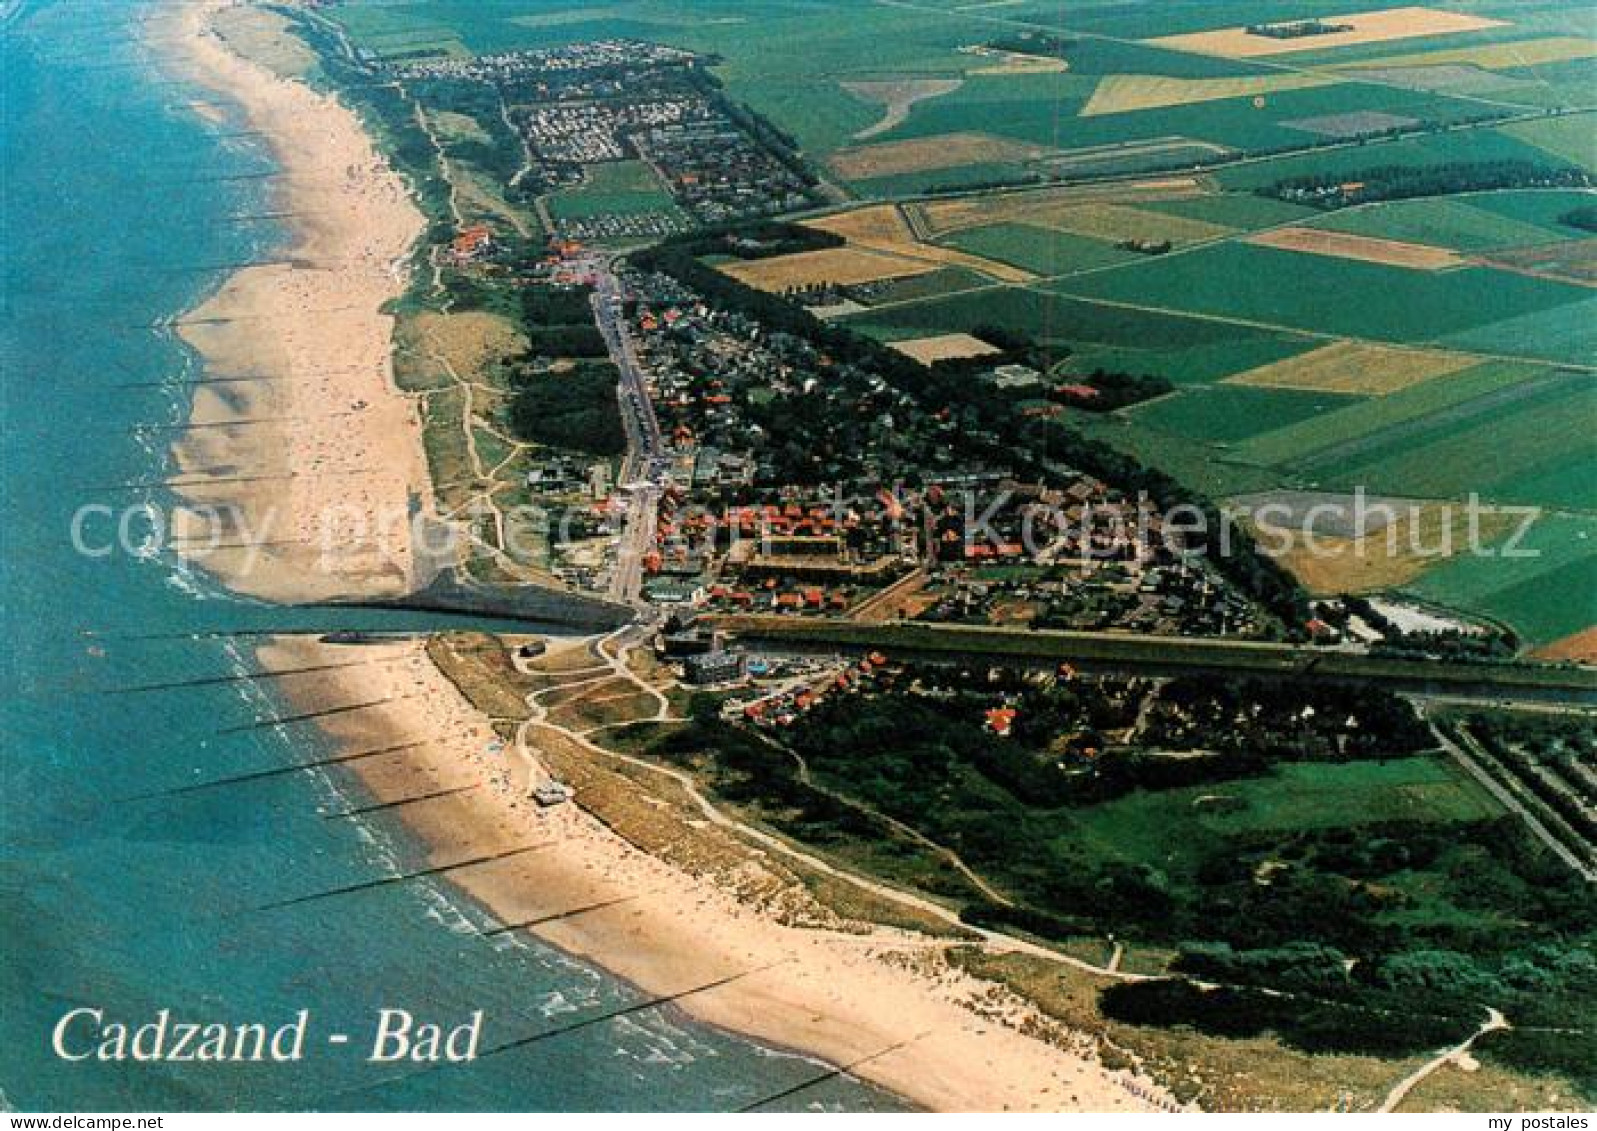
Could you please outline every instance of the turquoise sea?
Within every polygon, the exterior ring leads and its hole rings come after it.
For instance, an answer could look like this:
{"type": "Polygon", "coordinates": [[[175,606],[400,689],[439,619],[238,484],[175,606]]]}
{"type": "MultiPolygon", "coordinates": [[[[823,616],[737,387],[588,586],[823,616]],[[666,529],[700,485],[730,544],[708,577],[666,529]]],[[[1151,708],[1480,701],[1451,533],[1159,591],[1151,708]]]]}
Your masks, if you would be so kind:
{"type": "MultiPolygon", "coordinates": [[[[148,796],[198,781],[290,765],[319,753],[309,724],[237,729],[276,709],[269,686],[252,681],[251,634],[278,628],[424,628],[415,617],[278,609],[236,600],[162,555],[86,557],[71,546],[72,517],[83,504],[151,505],[129,530],[138,537],[161,508],[171,426],[182,420],[194,363],[166,325],[219,284],[229,266],[270,254],[283,237],[269,219],[272,161],[235,122],[207,123],[189,104],[202,95],[163,72],[141,26],[148,4],[115,0],[0,0],[0,437],[4,511],[0,546],[0,1106],[26,1110],[258,1109],[740,1109],[827,1075],[824,1067],[652,1009],[608,1019],[463,1066],[430,1070],[362,1064],[363,1050],[309,1047],[304,1062],[284,1066],[65,1063],[50,1052],[50,1031],[65,1010],[92,1005],[111,1019],[144,1021],[163,1008],[195,1020],[285,1022],[307,1008],[315,1030],[366,1032],[378,1008],[393,1005],[449,1021],[485,1010],[485,1047],[549,1031],[641,1001],[636,989],[534,942],[479,937],[487,916],[444,888],[411,882],[265,912],[262,904],[381,877],[414,864],[413,850],[396,830],[323,816],[351,804],[353,783],[307,771],[175,796],[148,796]]],[[[893,1108],[892,1099],[835,1075],[780,1100],[773,1107],[893,1108]]],[[[87,530],[102,539],[108,525],[97,517],[87,530]]]]}

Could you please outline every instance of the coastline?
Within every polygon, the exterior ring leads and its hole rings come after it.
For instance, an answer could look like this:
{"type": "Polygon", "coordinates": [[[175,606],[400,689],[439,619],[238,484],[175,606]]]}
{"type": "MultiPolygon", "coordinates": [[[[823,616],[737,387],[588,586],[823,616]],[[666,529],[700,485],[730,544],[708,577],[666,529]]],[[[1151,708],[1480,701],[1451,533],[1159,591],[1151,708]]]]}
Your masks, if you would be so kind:
{"type": "MultiPolygon", "coordinates": [[[[685,995],[672,1004],[693,1018],[775,1047],[817,1057],[925,1109],[992,1111],[1151,1111],[1162,1091],[1150,1081],[1102,1066],[1082,1039],[1075,1050],[1060,1046],[1072,1037],[1015,996],[942,960],[950,940],[887,927],[819,926],[798,907],[780,918],[743,896],[767,882],[761,851],[748,847],[739,893],[636,847],[577,803],[543,810],[526,796],[533,769],[427,656],[420,641],[357,646],[369,663],[327,672],[314,691],[295,698],[296,709],[317,710],[343,703],[380,701],[382,706],[325,719],[323,729],[340,748],[353,751],[402,749],[355,763],[360,782],[376,806],[389,808],[426,852],[425,866],[446,868],[461,861],[485,861],[450,873],[448,879],[505,925],[530,923],[536,937],[658,996],[685,995]]],[[[348,661],[352,647],[283,636],[261,649],[267,668],[290,670],[348,661]]],[[[662,808],[667,802],[642,790],[638,802],[662,808]]],[[[524,1035],[500,1032],[488,1044],[524,1035]]]]}
{"type": "MultiPolygon", "coordinates": [[[[729,889],[636,847],[577,804],[542,810],[526,798],[532,767],[492,747],[503,736],[427,656],[420,641],[357,646],[365,663],[334,670],[291,696],[296,710],[345,709],[320,723],[328,738],[347,753],[392,750],[350,764],[375,804],[392,808],[433,866],[513,853],[447,877],[506,925],[538,920],[536,936],[655,995],[685,994],[675,1005],[696,1019],[765,1043],[825,1059],[922,1107],[940,1110],[1151,1110],[1155,1106],[1125,1087],[1131,1076],[1103,1068],[1085,1044],[1075,1051],[1033,1035],[1051,1026],[1019,1000],[941,960],[948,941],[880,926],[869,931],[788,925],[729,889]]],[[[404,264],[423,224],[401,181],[373,147],[354,113],[340,103],[234,55],[208,26],[212,16],[237,0],[203,0],[175,17],[184,55],[203,84],[242,106],[252,127],[267,137],[283,171],[278,186],[294,239],[287,261],[244,268],[177,326],[222,385],[197,387],[189,431],[175,449],[181,477],[174,486],[191,508],[235,507],[263,547],[218,550],[192,559],[235,592],[281,603],[396,595],[417,582],[406,525],[391,520],[431,501],[416,405],[392,384],[388,303],[405,289],[404,264]],[[321,561],[323,541],[337,544],[337,559],[321,561]],[[324,536],[324,514],[347,524],[324,536]]],[[[353,647],[285,636],[260,647],[267,670],[303,669],[350,657],[353,647]]],[[[763,852],[745,844],[753,872],[763,852]]]]}
{"type": "Polygon", "coordinates": [[[393,385],[391,361],[392,317],[383,311],[406,287],[406,262],[425,225],[403,182],[374,147],[353,110],[303,84],[284,79],[230,49],[212,26],[216,15],[238,0],[198,0],[165,17],[182,72],[241,108],[248,126],[266,139],[280,170],[273,193],[292,240],[279,259],[239,269],[208,300],[175,321],[180,337],[204,359],[206,382],[195,385],[188,427],[172,448],[179,475],[170,484],[185,505],[176,527],[180,553],[237,593],[283,603],[400,595],[417,587],[409,526],[412,511],[429,511],[431,496],[416,405],[393,385]]]}

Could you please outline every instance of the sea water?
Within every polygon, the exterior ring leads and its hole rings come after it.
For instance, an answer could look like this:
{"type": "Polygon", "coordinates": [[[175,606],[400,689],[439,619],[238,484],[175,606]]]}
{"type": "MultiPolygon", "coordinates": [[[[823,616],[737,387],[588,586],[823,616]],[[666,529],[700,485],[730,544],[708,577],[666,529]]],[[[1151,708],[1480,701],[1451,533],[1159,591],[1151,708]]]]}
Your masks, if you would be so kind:
{"type": "MultiPolygon", "coordinates": [[[[144,1020],[167,1008],[178,1018],[282,1023],[309,1009],[316,1032],[368,1033],[378,1008],[395,1005],[441,1021],[486,1013],[485,1048],[639,1002],[638,990],[532,940],[480,936],[488,916],[441,884],[400,883],[266,911],[267,904],[380,878],[416,864],[416,851],[396,828],[326,818],[347,805],[348,781],[302,772],[174,795],[182,785],[293,764],[322,754],[312,725],[252,726],[280,709],[268,683],[253,681],[252,635],[276,629],[424,628],[414,617],[279,609],[234,598],[167,554],[86,556],[72,547],[72,518],[84,504],[162,506],[173,428],[182,422],[196,365],[170,324],[215,289],[232,266],[271,255],[285,237],[270,219],[272,160],[233,117],[207,121],[192,104],[210,98],[164,71],[145,27],[148,5],[114,0],[0,1],[0,214],[3,521],[0,535],[0,1105],[21,1109],[737,1109],[827,1074],[815,1061],[766,1049],[659,1009],[630,1013],[458,1067],[367,1065],[358,1043],[342,1051],[312,1045],[298,1064],[68,1063],[52,1053],[51,1030],[67,1010],[92,1006],[111,1018],[144,1020]]],[[[890,1108],[894,1101],[847,1078],[833,1077],[773,1106],[890,1108]]]]}

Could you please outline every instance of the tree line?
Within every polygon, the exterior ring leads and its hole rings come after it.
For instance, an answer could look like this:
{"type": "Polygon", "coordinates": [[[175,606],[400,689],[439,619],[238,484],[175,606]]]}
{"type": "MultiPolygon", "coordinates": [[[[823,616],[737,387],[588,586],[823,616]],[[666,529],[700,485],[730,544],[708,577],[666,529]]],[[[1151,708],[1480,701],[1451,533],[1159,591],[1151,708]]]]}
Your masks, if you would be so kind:
{"type": "Polygon", "coordinates": [[[1255,190],[1261,195],[1327,209],[1359,203],[1520,188],[1589,187],[1594,183],[1591,174],[1573,165],[1549,165],[1518,158],[1488,161],[1450,162],[1427,166],[1385,165],[1354,171],[1317,173],[1283,179],[1255,190]]]}

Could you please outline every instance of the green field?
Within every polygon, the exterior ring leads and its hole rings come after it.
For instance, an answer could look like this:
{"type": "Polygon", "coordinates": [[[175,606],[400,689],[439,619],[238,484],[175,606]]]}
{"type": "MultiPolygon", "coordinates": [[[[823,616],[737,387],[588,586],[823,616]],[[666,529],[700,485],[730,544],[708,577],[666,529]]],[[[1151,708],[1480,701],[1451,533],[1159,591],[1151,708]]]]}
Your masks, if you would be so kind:
{"type": "Polygon", "coordinates": [[[1589,59],[1544,64],[1536,67],[1501,71],[1502,75],[1528,81],[1529,85],[1519,88],[1515,94],[1515,99],[1563,112],[1575,109],[1588,110],[1594,103],[1591,63],[1589,59]]]}
{"type": "Polygon", "coordinates": [[[1408,588],[1417,596],[1451,607],[1506,621],[1531,643],[1548,643],[1597,624],[1597,518],[1551,514],[1537,518],[1516,550],[1528,556],[1460,556],[1436,565],[1408,588]]]}
{"type": "MultiPolygon", "coordinates": [[[[1428,272],[1230,242],[1050,285],[1051,289],[1074,296],[1101,299],[1176,313],[1190,312],[1290,328],[1394,342],[1423,342],[1476,330],[1490,319],[1514,318],[1592,301],[1590,289],[1475,267],[1442,272],[1428,272]]],[[[1581,346],[1567,334],[1506,341],[1495,347],[1556,360],[1576,360],[1581,346]]]]}
{"type": "MultiPolygon", "coordinates": [[[[1006,18],[1031,20],[1044,25],[1127,38],[1143,38],[1200,31],[1250,23],[1264,19],[1279,22],[1325,16],[1326,6],[1300,0],[1184,0],[1179,4],[1082,3],[1062,7],[1052,0],[1029,0],[1021,5],[1000,8],[1006,18]]],[[[1334,5],[1336,13],[1349,13],[1392,6],[1379,0],[1350,0],[1334,5]]]]}
{"type": "Polygon", "coordinates": [[[579,219],[609,214],[624,215],[648,212],[676,212],[676,205],[643,161],[631,160],[591,165],[585,168],[586,182],[580,186],[553,194],[547,201],[550,214],[557,219],[579,219]]]}
{"type": "Polygon", "coordinates": [[[734,2],[730,0],[692,0],[689,4],[664,0],[601,0],[562,7],[540,0],[498,0],[490,5],[477,0],[379,0],[371,3],[329,6],[328,15],[344,25],[357,45],[368,47],[373,40],[400,35],[409,29],[434,28],[447,30],[475,53],[482,54],[601,38],[626,37],[666,41],[699,23],[732,20],[743,22],[765,12],[774,13],[791,10],[791,3],[734,2]]]}
{"type": "Polygon", "coordinates": [[[717,53],[726,60],[718,69],[732,97],[742,99],[790,130],[812,156],[820,157],[851,142],[852,135],[873,125],[884,113],[881,107],[848,93],[839,83],[853,79],[891,79],[895,77],[950,77],[960,75],[972,63],[957,47],[977,41],[979,24],[959,14],[941,15],[880,5],[811,3],[801,0],[728,4],[740,22],[715,24],[708,21],[678,36],[660,37],[697,50],[717,53]]]}
{"type": "MultiPolygon", "coordinates": [[[[1368,488],[1373,493],[1439,499],[1462,498],[1473,490],[1489,501],[1597,510],[1597,489],[1591,469],[1597,465],[1597,391],[1587,378],[1514,363],[1486,363],[1457,374],[1416,385],[1389,396],[1360,401],[1250,437],[1236,448],[1238,458],[1279,468],[1286,479],[1303,484],[1368,488]]],[[[1179,404],[1164,410],[1168,417],[1178,414],[1179,404]]]]}
{"type": "Polygon", "coordinates": [[[1588,34],[1579,18],[1566,7],[1540,20],[1535,13],[1547,0],[1532,0],[1528,3],[1508,2],[1473,5],[1471,13],[1505,21],[1505,26],[1456,33],[1344,46],[1292,53],[1293,60],[1310,66],[1376,63],[1390,58],[1482,48],[1491,45],[1556,36],[1588,34]]]}
{"type": "MultiPolygon", "coordinates": [[[[1282,477],[1277,470],[1248,463],[1230,456],[1220,444],[1179,434],[1143,421],[1130,414],[1097,414],[1078,412],[1070,420],[1071,425],[1083,434],[1111,445],[1134,456],[1143,463],[1160,468],[1191,488],[1211,498],[1218,499],[1275,488],[1280,485],[1282,477]]],[[[1060,452],[1060,459],[1068,459],[1068,453],[1060,452]]]]}
{"type": "Polygon", "coordinates": [[[1077,344],[1065,365],[1066,372],[1085,374],[1097,368],[1163,377],[1179,385],[1203,385],[1316,348],[1319,343],[1299,337],[1259,333],[1240,335],[1229,340],[1181,347],[1164,346],[1157,342],[1117,344],[1077,344]]]}
{"type": "Polygon", "coordinates": [[[1421,121],[1447,123],[1479,114],[1479,106],[1462,100],[1393,88],[1351,83],[1276,93],[1260,106],[1247,97],[1088,117],[1076,116],[1091,94],[1080,84],[1091,77],[1075,73],[1027,77],[1051,80],[1024,91],[1020,78],[968,81],[960,90],[915,107],[906,123],[883,136],[888,140],[978,129],[1049,147],[1072,148],[1178,136],[1247,151],[1302,147],[1313,136],[1283,123],[1332,114],[1363,110],[1378,111],[1421,121]]]}
{"type": "Polygon", "coordinates": [[[947,295],[975,287],[988,286],[992,283],[986,276],[965,267],[947,267],[925,273],[878,281],[873,291],[872,303],[914,302],[947,295]]]}
{"type": "Polygon", "coordinates": [[[1262,435],[1239,447],[1239,456],[1266,465],[1313,464],[1318,452],[1336,449],[1324,462],[1333,467],[1343,453],[1376,441],[1383,433],[1425,426],[1426,421],[1441,414],[1472,411],[1484,414],[1492,411],[1494,402],[1485,398],[1510,395],[1503,390],[1549,375],[1545,369],[1533,365],[1494,362],[1414,385],[1394,393],[1355,404],[1327,416],[1262,435]],[[1474,410],[1462,410],[1457,406],[1475,405],[1474,410]]]}
{"type": "Polygon", "coordinates": [[[1150,458],[1164,458],[1171,471],[1199,488],[1222,493],[1250,480],[1249,471],[1229,460],[1245,461],[1253,476],[1279,486],[1365,488],[1370,494],[1451,500],[1462,505],[1472,491],[1485,503],[1583,511],[1589,516],[1550,514],[1541,519],[1527,545],[1534,558],[1461,556],[1438,561],[1409,586],[1418,597],[1509,624],[1528,642],[1545,643],[1597,623],[1597,517],[1597,416],[1597,389],[1583,376],[1521,363],[1487,362],[1380,398],[1348,399],[1324,412],[1304,411],[1303,393],[1263,389],[1260,404],[1237,407],[1237,414],[1289,422],[1263,430],[1235,422],[1222,403],[1208,400],[1221,388],[1194,389],[1131,411],[1132,429],[1101,427],[1094,433],[1150,458]],[[1181,436],[1206,455],[1174,447],[1181,436]]]}
{"type": "Polygon", "coordinates": [[[1313,209],[1249,193],[1223,193],[1214,195],[1175,200],[1138,203],[1137,208],[1226,226],[1241,230],[1253,230],[1291,222],[1321,214],[1313,209]]]}
{"type": "MultiPolygon", "coordinates": [[[[1597,459],[1593,458],[1592,445],[1584,435],[1566,456],[1562,452],[1529,467],[1522,468],[1498,482],[1492,490],[1500,498],[1534,501],[1538,505],[1575,508],[1589,511],[1597,510],[1597,459]]],[[[1582,407],[1589,422],[1597,405],[1588,404],[1582,407]]]]}
{"type": "Polygon", "coordinates": [[[1536,558],[1461,556],[1436,562],[1409,589],[1427,600],[1508,624],[1529,644],[1547,643],[1597,622],[1597,465],[1597,390],[1588,378],[1535,364],[1487,361],[1455,374],[1427,381],[1383,397],[1361,398],[1276,389],[1197,385],[1109,417],[1075,414],[1078,429],[1165,468],[1184,482],[1217,498],[1276,486],[1365,488],[1372,494],[1464,501],[1477,491],[1486,505],[1518,505],[1584,511],[1588,516],[1548,514],[1528,542],[1536,558]]]}
{"type": "Polygon", "coordinates": [[[1552,233],[1552,239],[1579,238],[1590,235],[1588,231],[1563,223],[1562,218],[1572,210],[1597,204],[1597,193],[1577,190],[1548,190],[1550,191],[1492,193],[1471,197],[1470,204],[1474,207],[1494,214],[1541,227],[1552,233]]]}
{"type": "Polygon", "coordinates": [[[400,59],[431,54],[460,56],[469,53],[460,36],[464,26],[459,20],[450,19],[447,5],[371,5],[339,8],[334,15],[354,43],[383,58],[400,59]],[[427,9],[434,8],[444,9],[434,14],[427,9]]]}
{"type": "Polygon", "coordinates": [[[1136,793],[1072,814],[1067,835],[1103,859],[1136,863],[1188,877],[1196,862],[1222,849],[1227,838],[1251,832],[1344,827],[1395,821],[1452,822],[1492,817],[1499,809],[1483,790],[1442,759],[1420,756],[1336,764],[1287,763],[1276,767],[1270,775],[1178,789],[1136,793]],[[1228,798],[1237,808],[1228,812],[1203,798],[1228,798]]]}
{"type": "MultiPolygon", "coordinates": [[[[1597,123],[1591,115],[1546,118],[1504,126],[1503,131],[1511,136],[1540,148],[1556,159],[1575,164],[1590,171],[1597,172],[1597,123]]],[[[1588,86],[1587,101],[1592,101],[1591,65],[1587,63],[1582,65],[1588,86]]]]}
{"type": "Polygon", "coordinates": [[[1215,174],[1217,181],[1228,190],[1249,191],[1294,177],[1323,175],[1350,178],[1373,167],[1388,166],[1419,167],[1450,162],[1517,160],[1546,164],[1549,158],[1543,150],[1492,128],[1475,128],[1344,148],[1290,155],[1221,170],[1215,174]]]}
{"type": "Polygon", "coordinates": [[[1331,466],[1321,465],[1328,483],[1369,488],[1371,492],[1430,498],[1459,498],[1473,491],[1492,501],[1597,510],[1590,469],[1597,465],[1597,389],[1584,376],[1565,381],[1524,387],[1535,390],[1484,412],[1455,419],[1444,413],[1422,420],[1423,428],[1403,431],[1399,437],[1379,436],[1355,456],[1344,452],[1331,466]]]}
{"type": "MultiPolygon", "coordinates": [[[[1439,339],[1437,344],[1457,349],[1544,357],[1551,361],[1590,366],[1597,355],[1597,299],[1589,288],[1568,288],[1578,293],[1576,300],[1546,309],[1512,316],[1450,334],[1439,339]]],[[[1495,296],[1489,293],[1483,297],[1488,312],[1497,313],[1495,296]]]]}
{"type": "Polygon", "coordinates": [[[1514,218],[1515,198],[1539,195],[1531,192],[1511,192],[1458,199],[1397,201],[1343,210],[1310,222],[1312,227],[1373,237],[1433,245],[1465,252],[1480,252],[1568,239],[1568,230],[1514,218]],[[1495,195],[1507,198],[1499,210],[1483,206],[1482,202],[1495,195]]]}
{"type": "Polygon", "coordinates": [[[869,334],[889,340],[966,330],[986,322],[1028,333],[1044,341],[1078,344],[1135,345],[1146,342],[1167,350],[1230,346],[1250,338],[1280,338],[1267,330],[1255,333],[1226,323],[1171,314],[1120,308],[1019,287],[1006,287],[959,295],[853,316],[847,323],[869,334]]]}
{"type": "Polygon", "coordinates": [[[1000,325],[1073,350],[1063,369],[1071,373],[1089,373],[1095,368],[1160,376],[1181,384],[1207,383],[1315,348],[1320,342],[1292,334],[1071,300],[1020,287],[988,288],[977,293],[953,295],[855,315],[845,320],[853,328],[885,340],[967,330],[984,323],[1000,325]]]}
{"type": "Polygon", "coordinates": [[[1363,402],[1363,398],[1322,392],[1213,385],[1189,388],[1173,396],[1156,399],[1126,411],[1141,425],[1203,442],[1232,443],[1263,433],[1295,425],[1363,402]]]}
{"type": "Polygon", "coordinates": [[[882,198],[909,197],[961,189],[980,188],[1011,184],[1018,185],[1030,183],[1036,179],[1036,173],[1025,165],[1013,162],[982,162],[971,164],[848,181],[851,188],[860,196],[882,198]]]}
{"type": "Polygon", "coordinates": [[[1140,258],[1137,252],[1120,249],[1111,243],[1024,223],[1002,223],[960,231],[941,242],[974,254],[1012,264],[1040,275],[1051,276],[1098,268],[1131,261],[1140,258]]]}

